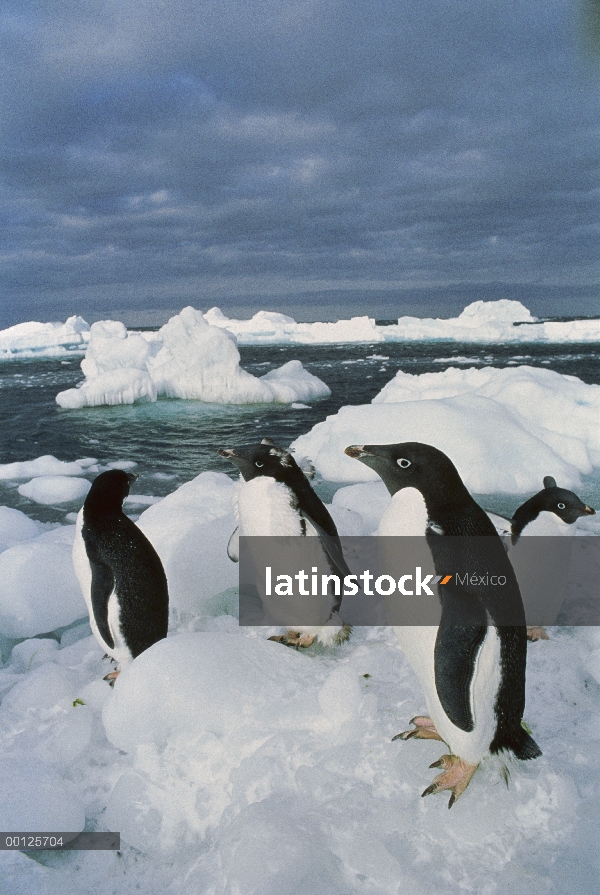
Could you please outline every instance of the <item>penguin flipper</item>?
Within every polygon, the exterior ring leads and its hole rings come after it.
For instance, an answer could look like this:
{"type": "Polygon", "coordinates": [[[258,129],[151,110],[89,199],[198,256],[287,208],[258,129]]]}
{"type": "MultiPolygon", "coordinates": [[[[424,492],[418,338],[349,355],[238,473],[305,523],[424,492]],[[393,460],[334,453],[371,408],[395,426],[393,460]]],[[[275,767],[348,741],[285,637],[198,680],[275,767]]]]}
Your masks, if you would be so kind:
{"type": "Polygon", "coordinates": [[[227,554],[230,559],[234,562],[239,562],[239,525],[233,532],[229,540],[227,548],[227,554]]]}
{"type": "Polygon", "coordinates": [[[107,565],[93,560],[90,564],[92,573],[91,592],[91,600],[94,619],[100,634],[104,641],[113,650],[115,645],[113,637],[108,624],[108,607],[109,599],[114,589],[115,584],[113,572],[107,565]]]}
{"type": "Polygon", "coordinates": [[[477,655],[483,643],[488,629],[484,626],[461,626],[439,625],[434,651],[434,662],[435,684],[439,700],[447,716],[454,725],[465,732],[471,732],[474,728],[474,721],[471,703],[471,686],[477,655]]]}
{"type": "Polygon", "coordinates": [[[318,535],[323,549],[333,570],[338,576],[342,578],[351,573],[344,557],[339,537],[328,532],[311,516],[303,511],[301,515],[314,528],[318,535]]]}

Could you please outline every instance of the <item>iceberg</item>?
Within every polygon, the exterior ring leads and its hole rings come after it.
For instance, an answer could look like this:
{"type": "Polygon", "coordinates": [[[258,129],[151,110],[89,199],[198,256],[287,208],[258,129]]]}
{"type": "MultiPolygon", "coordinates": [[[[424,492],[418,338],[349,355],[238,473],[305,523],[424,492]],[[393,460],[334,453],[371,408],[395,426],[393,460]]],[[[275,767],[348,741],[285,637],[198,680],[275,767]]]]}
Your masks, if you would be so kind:
{"type": "Polygon", "coordinates": [[[83,353],[89,340],[90,325],[81,316],[71,316],[63,323],[24,322],[0,331],[0,360],[42,356],[59,356],[83,353]]]}
{"type": "Polygon", "coordinates": [[[343,454],[349,444],[418,441],[434,444],[452,459],[468,488],[475,493],[524,493],[535,491],[544,475],[554,475],[565,487],[574,488],[581,484],[580,475],[587,474],[600,465],[600,432],[597,423],[600,412],[600,386],[586,384],[577,378],[538,368],[523,366],[500,369],[490,367],[462,369],[450,368],[442,372],[413,375],[400,371],[368,405],[346,406],[297,439],[291,446],[295,453],[310,460],[325,479],[340,482],[376,481],[375,473],[343,454]]]}
{"type": "Polygon", "coordinates": [[[187,306],[156,333],[130,333],[122,323],[115,321],[103,321],[92,325],[89,346],[81,366],[86,379],[78,387],[61,392],[55,398],[60,407],[71,409],[103,405],[130,404],[140,401],[156,401],[159,396],[225,404],[282,403],[312,400],[330,395],[330,390],[322,381],[305,370],[300,361],[292,361],[260,378],[252,375],[240,367],[240,357],[234,336],[224,329],[208,324],[201,312],[187,306]]]}
{"type": "Polygon", "coordinates": [[[222,328],[235,335],[239,345],[296,343],[301,344],[320,344],[365,342],[369,343],[384,341],[383,328],[376,326],[374,319],[364,316],[331,322],[297,323],[294,318],[280,313],[264,311],[259,311],[249,320],[230,319],[217,307],[213,307],[203,316],[212,325],[222,328]]]}

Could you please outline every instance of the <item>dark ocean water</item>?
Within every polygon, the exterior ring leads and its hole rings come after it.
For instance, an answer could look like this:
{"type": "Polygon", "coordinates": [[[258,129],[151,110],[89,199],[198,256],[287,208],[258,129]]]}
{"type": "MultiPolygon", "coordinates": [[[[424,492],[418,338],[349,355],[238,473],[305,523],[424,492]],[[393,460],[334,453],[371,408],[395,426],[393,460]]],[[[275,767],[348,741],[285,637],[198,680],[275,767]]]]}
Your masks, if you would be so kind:
{"type": "MultiPolygon", "coordinates": [[[[235,476],[233,468],[216,453],[218,448],[256,441],[267,435],[284,447],[344,405],[369,403],[399,369],[409,373],[439,372],[447,367],[526,365],[540,366],[578,377],[588,383],[600,383],[600,358],[595,345],[483,345],[431,342],[309,346],[299,345],[240,347],[242,367],[258,376],[273,368],[296,358],[331,388],[331,397],[315,403],[309,409],[295,410],[286,405],[221,406],[192,401],[164,399],[154,404],[63,410],[54,402],[57,393],[73,386],[82,379],[78,359],[14,360],[0,363],[0,464],[51,454],[64,461],[93,456],[101,462],[128,460],[136,462],[140,478],[135,490],[144,494],[163,495],[205,470],[217,470],[235,476]]],[[[0,482],[0,504],[16,507],[43,521],[60,521],[71,507],[41,507],[18,495],[15,483],[0,482]]],[[[489,508],[502,511],[504,501],[488,499],[489,508]]]]}

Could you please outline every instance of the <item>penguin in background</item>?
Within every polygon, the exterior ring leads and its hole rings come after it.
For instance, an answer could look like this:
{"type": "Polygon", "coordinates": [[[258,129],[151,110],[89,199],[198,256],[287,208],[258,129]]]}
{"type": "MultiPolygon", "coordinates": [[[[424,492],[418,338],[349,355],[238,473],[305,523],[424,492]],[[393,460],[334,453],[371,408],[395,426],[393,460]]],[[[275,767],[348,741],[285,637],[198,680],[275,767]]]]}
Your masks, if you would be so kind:
{"type": "MultiPolygon", "coordinates": [[[[239,469],[242,478],[235,498],[234,509],[238,524],[229,541],[228,554],[233,561],[239,561],[239,536],[305,536],[317,538],[315,549],[321,559],[325,553],[326,566],[342,579],[350,572],[343,556],[336,526],[326,508],[311,486],[306,476],[289,452],[277,446],[266,437],[262,442],[217,451],[220,455],[230,461],[239,469]]],[[[344,624],[339,614],[341,598],[330,594],[318,598],[313,610],[323,620],[319,626],[295,626],[282,635],[274,636],[268,639],[298,648],[308,648],[315,640],[327,646],[337,645],[348,639],[351,628],[344,624]]]]}
{"type": "MultiPolygon", "coordinates": [[[[528,582],[527,573],[531,555],[530,545],[523,542],[520,538],[532,536],[552,537],[575,536],[578,520],[584,516],[594,515],[596,511],[585,503],[572,491],[558,487],[555,480],[551,475],[543,478],[543,489],[525,502],[514,513],[510,523],[510,540],[509,555],[519,580],[525,605],[529,608],[535,599],[534,588],[544,588],[544,583],[538,576],[537,581],[528,582]]],[[[546,588],[547,598],[543,613],[550,618],[555,618],[559,611],[562,602],[561,593],[552,584],[564,569],[560,569],[561,557],[557,552],[553,559],[558,565],[555,576],[553,571],[551,551],[547,551],[547,560],[543,565],[543,572],[548,580],[546,588]]],[[[544,626],[528,626],[528,639],[533,641],[549,639],[544,626]]]]}
{"type": "Polygon", "coordinates": [[[88,609],[92,631],[101,647],[120,667],[104,677],[112,684],[122,669],[154,643],[167,636],[169,603],[167,581],[161,561],[151,543],[135,524],[123,513],[122,506],[136,475],[117,469],[104,472],[97,476],[78,515],[73,550],[73,565],[88,609]]]}
{"type": "Polygon", "coordinates": [[[484,510],[473,500],[448,456],[430,445],[412,442],[390,445],[351,445],[344,452],[378,472],[392,496],[392,503],[384,515],[378,533],[388,535],[420,535],[426,538],[437,573],[493,570],[507,578],[505,587],[457,586],[450,598],[442,591],[442,624],[394,627],[397,637],[423,688],[429,715],[412,718],[413,729],[397,735],[394,739],[435,739],[446,743],[450,751],[430,766],[443,770],[422,795],[451,791],[449,808],[465,790],[482,759],[489,754],[511,753],[523,761],[541,756],[540,749],[521,724],[525,703],[526,635],[524,611],[516,579],[500,537],[484,510]],[[453,614],[452,607],[470,605],[470,615],[453,614]],[[458,536],[477,536],[472,552],[464,546],[466,539],[458,536]],[[451,612],[444,620],[447,599],[451,612]]]}

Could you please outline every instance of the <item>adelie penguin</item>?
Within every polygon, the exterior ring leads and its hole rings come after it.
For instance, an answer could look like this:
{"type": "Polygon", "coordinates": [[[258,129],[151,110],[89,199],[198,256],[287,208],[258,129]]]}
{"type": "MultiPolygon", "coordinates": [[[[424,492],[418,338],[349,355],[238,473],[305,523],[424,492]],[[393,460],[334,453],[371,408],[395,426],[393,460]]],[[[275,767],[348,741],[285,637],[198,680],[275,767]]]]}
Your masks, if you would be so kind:
{"type": "Polygon", "coordinates": [[[122,511],[122,504],[137,476],[121,470],[110,470],[97,476],[78,515],[73,551],[74,568],[88,608],[92,632],[103,649],[120,667],[106,677],[112,684],[123,668],[154,643],[167,636],[168,620],[168,588],[163,566],[154,548],[142,532],[122,511]]]}
{"type": "Polygon", "coordinates": [[[505,751],[525,760],[540,756],[540,749],[521,724],[525,705],[526,635],[523,607],[515,577],[503,545],[491,521],[469,494],[453,464],[445,454],[430,445],[413,442],[391,445],[352,445],[345,452],[379,473],[393,498],[381,524],[379,534],[425,536],[437,574],[491,570],[507,579],[503,587],[472,585],[471,578],[465,588],[451,584],[439,589],[443,617],[439,626],[404,626],[395,628],[398,639],[424,690],[429,715],[412,719],[413,729],[397,735],[394,739],[424,738],[444,741],[451,750],[431,766],[443,770],[422,794],[427,795],[447,790],[451,792],[449,808],[464,791],[484,756],[505,751]],[[470,609],[461,615],[464,605],[470,609]]]}
{"type": "MultiPolygon", "coordinates": [[[[250,444],[228,449],[220,449],[219,454],[234,464],[239,470],[242,476],[234,507],[238,525],[229,542],[228,553],[232,560],[238,561],[239,536],[315,536],[315,563],[320,561],[333,573],[342,578],[350,572],[343,557],[336,527],[328,511],[312,488],[307,478],[290,453],[277,446],[266,437],[261,443],[250,444]]],[[[328,646],[341,643],[348,638],[351,628],[344,625],[339,613],[341,598],[329,593],[325,596],[302,598],[303,602],[310,600],[309,615],[320,619],[319,625],[294,625],[283,635],[269,638],[289,646],[307,648],[316,640],[328,646]]]]}
{"type": "MultiPolygon", "coordinates": [[[[510,542],[509,555],[517,575],[528,615],[536,612],[536,602],[544,601],[538,611],[551,622],[557,617],[564,595],[558,584],[561,576],[564,551],[560,550],[560,542],[546,541],[542,561],[536,562],[535,575],[531,574],[534,555],[531,544],[521,539],[533,536],[548,538],[575,536],[579,518],[595,514],[595,510],[586,504],[572,491],[558,487],[554,477],[546,476],[543,480],[543,489],[523,503],[515,512],[510,523],[510,542]]],[[[528,626],[528,638],[532,640],[549,639],[543,625],[528,626]]]]}

